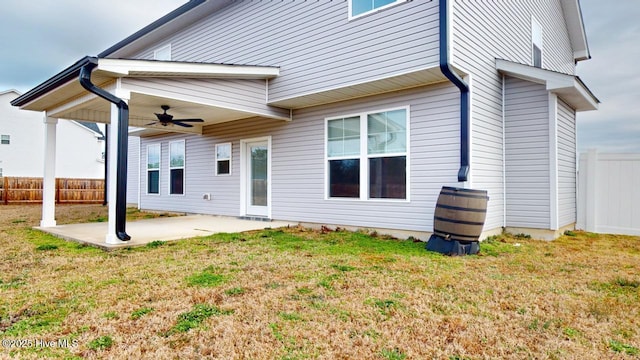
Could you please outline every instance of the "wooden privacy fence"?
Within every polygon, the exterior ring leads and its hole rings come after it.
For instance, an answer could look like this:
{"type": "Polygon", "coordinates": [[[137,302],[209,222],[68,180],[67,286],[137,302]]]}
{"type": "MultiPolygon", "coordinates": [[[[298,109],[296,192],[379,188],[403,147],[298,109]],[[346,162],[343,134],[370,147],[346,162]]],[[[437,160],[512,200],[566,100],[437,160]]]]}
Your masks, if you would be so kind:
{"type": "MultiPolygon", "coordinates": [[[[55,200],[57,204],[70,203],[102,203],[104,199],[104,179],[79,179],[57,178],[55,184],[55,200]]],[[[43,191],[43,178],[19,177],[3,177],[0,182],[0,204],[41,203],[43,191]]]]}

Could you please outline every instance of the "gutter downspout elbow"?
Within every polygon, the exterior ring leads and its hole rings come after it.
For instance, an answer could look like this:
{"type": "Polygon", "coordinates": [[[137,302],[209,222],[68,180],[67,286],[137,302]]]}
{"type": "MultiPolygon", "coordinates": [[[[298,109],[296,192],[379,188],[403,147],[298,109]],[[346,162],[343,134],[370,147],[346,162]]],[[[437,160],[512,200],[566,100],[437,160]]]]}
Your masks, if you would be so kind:
{"type": "Polygon", "coordinates": [[[118,120],[117,139],[118,153],[117,157],[116,186],[112,191],[116,191],[116,220],[115,218],[116,236],[123,241],[127,241],[132,238],[126,233],[126,193],[127,171],[128,134],[129,118],[129,107],[125,101],[106,91],[94,85],[91,81],[91,75],[92,71],[98,64],[98,59],[90,56],[80,70],[79,79],[80,84],[88,91],[114,104],[118,107],[118,120]]]}
{"type": "Polygon", "coordinates": [[[458,181],[463,182],[467,181],[470,168],[469,139],[470,115],[470,105],[469,88],[468,84],[455,73],[451,68],[449,60],[449,15],[448,11],[449,5],[449,0],[439,0],[439,41],[440,67],[441,71],[460,91],[460,168],[458,172],[458,181]]]}

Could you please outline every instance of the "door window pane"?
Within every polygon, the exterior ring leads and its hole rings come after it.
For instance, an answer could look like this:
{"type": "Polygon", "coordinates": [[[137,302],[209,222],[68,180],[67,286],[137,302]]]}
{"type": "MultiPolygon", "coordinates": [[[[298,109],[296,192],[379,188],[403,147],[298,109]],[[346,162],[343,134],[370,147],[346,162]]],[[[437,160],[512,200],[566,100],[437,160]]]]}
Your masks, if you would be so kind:
{"type": "Polygon", "coordinates": [[[406,156],[392,157],[369,158],[369,175],[370,179],[369,186],[369,198],[376,198],[406,199],[406,156]]]}
{"type": "Polygon", "coordinates": [[[266,146],[251,146],[251,179],[252,183],[251,190],[251,204],[257,206],[267,206],[268,168],[268,151],[266,146]]]}
{"type": "Polygon", "coordinates": [[[360,160],[356,159],[347,159],[343,160],[329,160],[329,197],[345,197],[360,198],[360,160]]]}

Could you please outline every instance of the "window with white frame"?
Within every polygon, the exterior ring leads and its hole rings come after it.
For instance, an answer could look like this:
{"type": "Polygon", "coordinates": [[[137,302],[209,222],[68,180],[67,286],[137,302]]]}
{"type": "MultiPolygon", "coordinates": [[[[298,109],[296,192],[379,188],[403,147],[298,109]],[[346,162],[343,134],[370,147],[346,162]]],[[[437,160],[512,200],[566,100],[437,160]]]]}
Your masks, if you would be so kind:
{"type": "Polygon", "coordinates": [[[384,199],[407,199],[407,186],[408,108],[401,108],[327,120],[327,186],[329,198],[384,199]]]}
{"type": "Polygon", "coordinates": [[[5,145],[9,145],[10,143],[10,135],[0,135],[0,144],[5,145]]]}
{"type": "Polygon", "coordinates": [[[172,53],[171,44],[168,44],[164,46],[155,50],[154,53],[154,60],[168,61],[172,60],[172,53]]]}
{"type": "Polygon", "coordinates": [[[161,148],[160,144],[153,144],[147,146],[147,194],[159,194],[160,166],[161,152],[161,148]]]}
{"type": "Polygon", "coordinates": [[[534,18],[532,18],[532,63],[534,67],[542,68],[543,52],[543,34],[542,27],[538,21],[534,18]]]}
{"type": "Polygon", "coordinates": [[[170,159],[169,170],[170,175],[169,184],[170,188],[169,193],[173,195],[176,194],[184,195],[185,155],[185,140],[180,141],[169,142],[169,155],[170,159]]]}
{"type": "Polygon", "coordinates": [[[349,0],[350,17],[355,17],[363,15],[371,12],[378,11],[384,8],[392,6],[399,3],[405,2],[408,0],[349,0]]]}
{"type": "Polygon", "coordinates": [[[215,160],[216,164],[216,175],[227,175],[231,174],[231,163],[232,147],[231,143],[226,143],[222,144],[218,144],[215,146],[216,158],[215,160]]]}

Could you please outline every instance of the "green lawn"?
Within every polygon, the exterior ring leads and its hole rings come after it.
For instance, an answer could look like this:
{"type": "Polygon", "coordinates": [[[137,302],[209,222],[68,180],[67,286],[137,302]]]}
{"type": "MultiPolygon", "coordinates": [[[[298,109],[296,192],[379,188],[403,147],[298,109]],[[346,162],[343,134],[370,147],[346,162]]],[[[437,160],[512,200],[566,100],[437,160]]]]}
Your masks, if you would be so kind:
{"type": "MultiPolygon", "coordinates": [[[[0,207],[0,340],[0,357],[28,358],[273,359],[568,359],[636,358],[640,356],[640,238],[575,232],[551,243],[504,235],[482,243],[480,256],[450,257],[424,251],[424,243],[391,239],[364,233],[314,231],[302,228],[274,229],[238,234],[222,234],[173,242],[154,242],[145,247],[108,252],[65,242],[30,228],[38,223],[39,207],[0,207]]],[[[58,212],[59,223],[98,220],[106,210],[98,206],[62,207],[58,212]]],[[[144,219],[148,214],[132,212],[131,216],[144,219]]]]}

